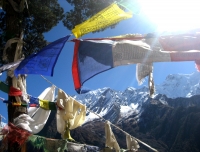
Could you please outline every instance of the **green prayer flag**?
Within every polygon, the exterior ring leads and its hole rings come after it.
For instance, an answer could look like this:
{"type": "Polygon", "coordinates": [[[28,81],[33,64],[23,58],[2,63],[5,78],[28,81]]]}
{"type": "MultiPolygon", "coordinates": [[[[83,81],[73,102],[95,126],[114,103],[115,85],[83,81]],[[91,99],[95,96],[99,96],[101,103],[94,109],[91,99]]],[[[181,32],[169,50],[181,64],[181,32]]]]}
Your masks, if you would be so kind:
{"type": "Polygon", "coordinates": [[[54,102],[49,102],[49,109],[52,110],[57,110],[56,105],[56,103],[54,102]]]}
{"type": "Polygon", "coordinates": [[[29,137],[28,141],[35,149],[40,150],[44,152],[62,152],[67,151],[67,141],[65,140],[60,139],[56,139],[46,138],[41,136],[35,135],[33,135],[29,137]]]}
{"type": "Polygon", "coordinates": [[[56,103],[55,102],[51,102],[47,100],[43,100],[39,99],[39,103],[41,108],[48,110],[56,110],[56,103]]]}
{"type": "Polygon", "coordinates": [[[9,91],[9,89],[8,85],[1,81],[0,82],[0,90],[6,93],[10,92],[9,91]]]}

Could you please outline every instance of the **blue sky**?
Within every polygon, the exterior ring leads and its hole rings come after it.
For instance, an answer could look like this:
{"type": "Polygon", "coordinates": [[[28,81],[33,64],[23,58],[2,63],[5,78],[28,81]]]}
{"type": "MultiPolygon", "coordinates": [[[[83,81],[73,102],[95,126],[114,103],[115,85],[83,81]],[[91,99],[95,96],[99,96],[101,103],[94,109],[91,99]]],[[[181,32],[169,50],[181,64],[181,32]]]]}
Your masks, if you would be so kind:
{"type": "MultiPolygon", "coordinates": [[[[121,66],[102,73],[92,78],[83,85],[86,88],[93,90],[100,88],[107,87],[117,90],[123,91],[128,87],[133,87],[137,88],[139,87],[135,76],[136,70],[135,65],[129,65],[125,66],[121,66]]],[[[45,77],[59,88],[63,89],[66,93],[73,96],[73,95],[77,94],[74,88],[71,69],[72,63],[74,44],[73,42],[67,42],[64,47],[59,57],[55,67],[53,77],[45,77]]],[[[142,15],[136,15],[132,18],[127,20],[122,21],[117,25],[115,29],[109,29],[102,32],[96,33],[90,33],[82,37],[82,39],[87,38],[100,38],[120,35],[137,33],[144,34],[151,33],[156,31],[156,26],[151,22],[147,18],[147,17],[141,14],[142,15]]],[[[154,63],[154,76],[155,84],[159,84],[164,81],[167,75],[180,73],[184,74],[188,74],[192,73],[196,71],[194,62],[169,62],[167,63],[154,63]]],[[[51,85],[46,81],[39,75],[28,75],[27,80],[27,90],[28,94],[36,97],[40,95],[43,90],[51,85]]],[[[50,42],[54,41],[71,33],[72,32],[68,30],[60,23],[49,32],[44,34],[46,39],[50,42]]],[[[0,112],[7,120],[7,108],[5,104],[0,101],[0,112]]],[[[60,4],[64,7],[66,12],[72,6],[68,6],[68,3],[64,0],[59,0],[60,4]]],[[[6,72],[0,77],[0,81],[6,81],[6,72]]],[[[7,94],[0,92],[0,97],[7,99],[7,94]]],[[[73,35],[69,38],[71,39],[75,38],[73,35]]]]}

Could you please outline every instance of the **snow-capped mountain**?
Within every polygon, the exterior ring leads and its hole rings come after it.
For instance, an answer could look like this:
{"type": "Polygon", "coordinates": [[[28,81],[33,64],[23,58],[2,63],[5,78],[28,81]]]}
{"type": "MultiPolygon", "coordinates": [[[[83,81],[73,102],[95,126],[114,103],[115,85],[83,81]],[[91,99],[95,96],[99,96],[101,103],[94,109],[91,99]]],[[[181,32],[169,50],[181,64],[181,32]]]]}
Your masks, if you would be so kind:
{"type": "MultiPolygon", "coordinates": [[[[113,122],[126,115],[127,115],[129,111],[129,115],[133,112],[138,112],[143,102],[144,102],[149,98],[148,91],[148,87],[141,88],[143,89],[127,88],[124,92],[116,91],[115,91],[109,88],[98,89],[93,91],[88,92],[88,93],[75,96],[74,98],[78,101],[87,105],[87,109],[88,108],[92,111],[100,115],[100,116],[104,116],[104,118],[113,122]]],[[[88,113],[86,122],[98,117],[92,113],[88,113]]]]}
{"type": "MultiPolygon", "coordinates": [[[[140,113],[142,109],[141,108],[143,103],[150,99],[149,94],[149,90],[147,86],[138,89],[131,87],[127,88],[124,92],[113,90],[109,88],[105,88],[99,89],[83,94],[78,95],[74,97],[77,101],[87,105],[87,108],[109,120],[114,122],[121,117],[126,117],[134,113],[140,113]]],[[[160,96],[160,94],[164,95],[168,98],[172,98],[172,99],[180,97],[186,97],[188,98],[192,96],[200,94],[200,72],[196,72],[191,74],[175,74],[167,76],[166,80],[161,84],[155,86],[156,92],[153,98],[160,98],[161,103],[163,101],[163,96],[160,96]]],[[[86,122],[94,119],[98,117],[92,113],[88,113],[86,122]]],[[[168,103],[164,102],[162,103],[168,105],[168,103]]]]}
{"type": "Polygon", "coordinates": [[[194,95],[200,94],[200,72],[195,72],[191,74],[174,74],[168,75],[166,79],[162,84],[158,85],[155,86],[156,90],[156,94],[164,94],[169,98],[186,97],[190,97],[194,95]]]}

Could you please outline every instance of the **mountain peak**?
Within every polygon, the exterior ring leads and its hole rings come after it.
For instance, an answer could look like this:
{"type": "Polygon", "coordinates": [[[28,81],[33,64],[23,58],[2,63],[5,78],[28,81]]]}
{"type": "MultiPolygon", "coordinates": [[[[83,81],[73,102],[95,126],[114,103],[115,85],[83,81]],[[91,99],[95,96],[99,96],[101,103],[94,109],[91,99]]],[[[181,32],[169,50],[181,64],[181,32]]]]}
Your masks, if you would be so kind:
{"type": "Polygon", "coordinates": [[[199,72],[195,72],[191,74],[171,74],[167,76],[165,80],[162,84],[158,85],[155,86],[156,90],[156,94],[164,94],[168,97],[170,98],[185,97],[190,97],[197,94],[200,94],[200,85],[199,87],[200,81],[200,74],[199,72]]]}

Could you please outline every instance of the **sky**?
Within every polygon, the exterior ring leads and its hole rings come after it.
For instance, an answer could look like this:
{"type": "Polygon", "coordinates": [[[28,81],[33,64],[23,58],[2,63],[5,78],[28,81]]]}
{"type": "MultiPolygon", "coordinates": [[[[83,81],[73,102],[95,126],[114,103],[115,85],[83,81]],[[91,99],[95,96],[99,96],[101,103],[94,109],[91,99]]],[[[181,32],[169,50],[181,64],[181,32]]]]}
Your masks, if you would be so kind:
{"type": "MultiPolygon", "coordinates": [[[[147,84],[145,83],[139,87],[135,74],[136,72],[136,65],[132,65],[120,66],[107,71],[97,75],[89,80],[83,84],[83,87],[87,89],[94,90],[100,88],[108,87],[115,90],[124,91],[127,87],[132,87],[137,88],[142,87],[147,84]]],[[[101,38],[114,36],[128,34],[132,34],[136,33],[143,34],[152,33],[158,31],[158,22],[153,21],[153,19],[143,13],[139,14],[140,15],[135,15],[130,19],[125,20],[120,22],[114,29],[109,29],[102,32],[96,33],[90,33],[85,35],[80,39],[91,38],[101,38]]],[[[52,77],[44,76],[57,87],[62,89],[69,95],[73,96],[77,94],[74,87],[71,69],[73,56],[74,46],[73,42],[67,41],[59,57],[54,69],[54,73],[52,77]]],[[[153,72],[155,84],[161,84],[169,74],[190,74],[197,71],[195,67],[195,63],[193,62],[177,62],[155,63],[153,64],[154,68],[153,72]]],[[[39,75],[27,75],[27,93],[35,97],[39,96],[42,91],[47,88],[51,86],[51,84],[45,80],[39,75]]],[[[63,23],[61,21],[57,26],[53,28],[50,32],[44,33],[44,35],[47,41],[52,42],[67,35],[73,33],[61,24],[63,23]]],[[[0,114],[4,116],[6,120],[3,121],[7,123],[7,110],[6,104],[0,101],[0,114]]],[[[69,10],[72,7],[64,0],[59,0],[59,2],[65,9],[65,11],[69,10]]],[[[0,77],[0,81],[6,81],[6,71],[0,77]]],[[[7,94],[0,91],[0,97],[7,99],[7,94]]],[[[165,29],[163,28],[162,30],[167,30],[166,21],[161,24],[165,25],[165,29]]],[[[159,19],[164,17],[162,15],[160,18],[156,18],[156,21],[161,20],[159,19]]],[[[69,40],[76,38],[72,35],[69,40]]],[[[163,10],[159,8],[159,11],[163,10]]],[[[180,23],[184,24],[183,22],[180,23]]]]}

